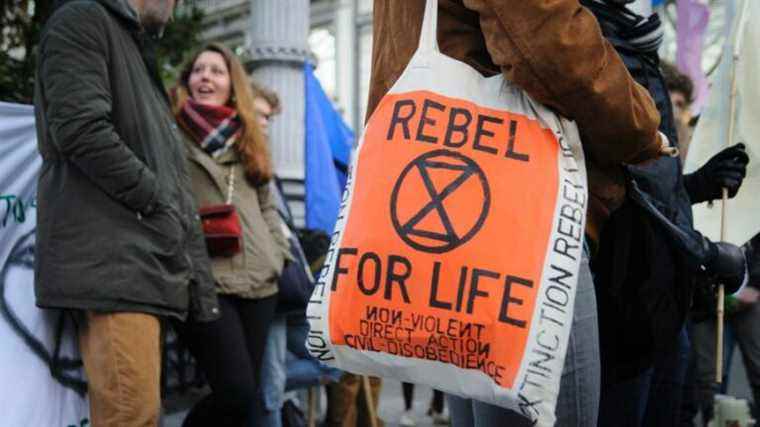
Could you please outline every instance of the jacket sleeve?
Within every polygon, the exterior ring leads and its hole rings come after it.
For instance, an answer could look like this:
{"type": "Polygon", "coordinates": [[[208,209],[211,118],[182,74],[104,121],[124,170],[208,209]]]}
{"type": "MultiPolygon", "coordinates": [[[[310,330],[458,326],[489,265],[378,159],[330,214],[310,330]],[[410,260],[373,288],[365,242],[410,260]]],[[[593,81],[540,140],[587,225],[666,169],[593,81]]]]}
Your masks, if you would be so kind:
{"type": "Polygon", "coordinates": [[[748,284],[760,290],[760,233],[758,233],[749,241],[743,245],[747,261],[749,276],[749,280],[748,284]]]}
{"type": "MultiPolygon", "coordinates": [[[[188,251],[193,262],[194,274],[189,286],[190,296],[190,307],[189,314],[190,318],[197,322],[205,322],[215,320],[220,317],[220,312],[215,283],[203,233],[200,219],[193,215],[190,226],[190,233],[188,243],[188,251]]],[[[197,207],[193,199],[193,210],[197,213],[197,207]]]]}
{"type": "Polygon", "coordinates": [[[612,166],[622,163],[636,163],[657,157],[660,149],[659,115],[654,103],[646,91],[632,79],[613,47],[603,37],[595,17],[576,0],[513,0],[463,0],[464,6],[478,13],[487,48],[495,64],[499,66],[507,79],[524,89],[531,97],[557,111],[578,124],[587,156],[599,166],[612,166]]]}
{"type": "Polygon", "coordinates": [[[290,249],[289,243],[284,233],[283,228],[284,224],[277,209],[275,199],[271,189],[271,185],[268,183],[257,186],[257,191],[262,214],[265,221],[284,259],[288,261],[294,261],[290,249]]]}
{"type": "Polygon", "coordinates": [[[109,74],[109,56],[121,53],[109,51],[107,46],[108,34],[104,25],[108,18],[100,6],[94,3],[86,4],[67,5],[54,16],[41,42],[39,72],[42,90],[37,104],[45,105],[45,116],[51,141],[62,156],[71,162],[102,190],[132,210],[145,213],[152,211],[158,196],[156,177],[153,172],[130,150],[117,132],[112,121],[112,106],[113,102],[109,74]]]}

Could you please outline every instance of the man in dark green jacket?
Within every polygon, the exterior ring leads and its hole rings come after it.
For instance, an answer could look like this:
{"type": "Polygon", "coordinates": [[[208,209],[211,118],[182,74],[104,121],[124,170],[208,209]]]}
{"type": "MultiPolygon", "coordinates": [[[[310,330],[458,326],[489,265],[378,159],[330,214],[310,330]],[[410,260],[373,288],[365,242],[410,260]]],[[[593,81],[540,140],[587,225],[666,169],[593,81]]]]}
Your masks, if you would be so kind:
{"type": "Polygon", "coordinates": [[[74,309],[81,313],[80,346],[89,383],[92,423],[96,426],[157,426],[160,409],[159,386],[160,369],[159,318],[167,316],[183,319],[191,315],[196,321],[212,320],[220,315],[197,210],[191,194],[183,148],[155,62],[155,41],[173,12],[175,0],[75,0],[64,3],[51,17],[41,37],[35,102],[39,147],[43,160],[38,186],[36,294],[39,307],[74,309]]]}

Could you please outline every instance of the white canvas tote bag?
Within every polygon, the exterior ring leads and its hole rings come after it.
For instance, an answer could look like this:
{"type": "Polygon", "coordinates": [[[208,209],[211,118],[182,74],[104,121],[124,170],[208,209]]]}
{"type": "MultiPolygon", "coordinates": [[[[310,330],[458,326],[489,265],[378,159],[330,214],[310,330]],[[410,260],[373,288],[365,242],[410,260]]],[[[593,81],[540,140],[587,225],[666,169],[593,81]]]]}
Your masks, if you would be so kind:
{"type": "Polygon", "coordinates": [[[348,371],[426,384],[447,392],[510,408],[546,426],[554,425],[554,412],[572,319],[576,285],[583,248],[587,191],[583,153],[575,124],[557,116],[499,75],[486,78],[468,65],[441,54],[436,41],[437,0],[428,0],[418,49],[405,70],[368,121],[354,159],[328,256],[307,310],[311,328],[306,345],[319,360],[348,371]]]}

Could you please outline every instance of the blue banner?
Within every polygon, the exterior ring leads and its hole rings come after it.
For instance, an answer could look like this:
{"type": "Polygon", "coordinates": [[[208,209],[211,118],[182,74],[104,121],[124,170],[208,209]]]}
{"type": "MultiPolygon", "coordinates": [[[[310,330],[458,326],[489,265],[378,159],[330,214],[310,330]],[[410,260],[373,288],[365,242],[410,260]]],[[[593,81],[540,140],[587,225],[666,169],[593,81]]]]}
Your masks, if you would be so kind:
{"type": "Polygon", "coordinates": [[[342,192],[346,182],[347,167],[350,161],[354,138],[354,133],[346,124],[325,93],[314,74],[312,65],[308,64],[304,67],[305,79],[305,182],[306,227],[323,230],[329,234],[332,233],[337,218],[342,192]]]}

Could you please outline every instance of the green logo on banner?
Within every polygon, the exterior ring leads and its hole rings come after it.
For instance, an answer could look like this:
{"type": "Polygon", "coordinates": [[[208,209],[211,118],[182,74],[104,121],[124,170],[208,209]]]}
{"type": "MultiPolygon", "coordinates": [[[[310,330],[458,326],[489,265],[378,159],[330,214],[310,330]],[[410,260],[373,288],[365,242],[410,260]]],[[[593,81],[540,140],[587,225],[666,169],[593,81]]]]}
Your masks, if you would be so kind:
{"type": "Polygon", "coordinates": [[[78,426],[74,424],[70,424],[66,427],[88,427],[90,426],[90,422],[88,418],[83,418],[80,422],[78,426]]]}
{"type": "Polygon", "coordinates": [[[28,209],[36,208],[36,203],[35,199],[25,202],[15,195],[0,195],[0,228],[3,228],[7,226],[11,223],[21,224],[26,221],[26,213],[28,209]]]}

